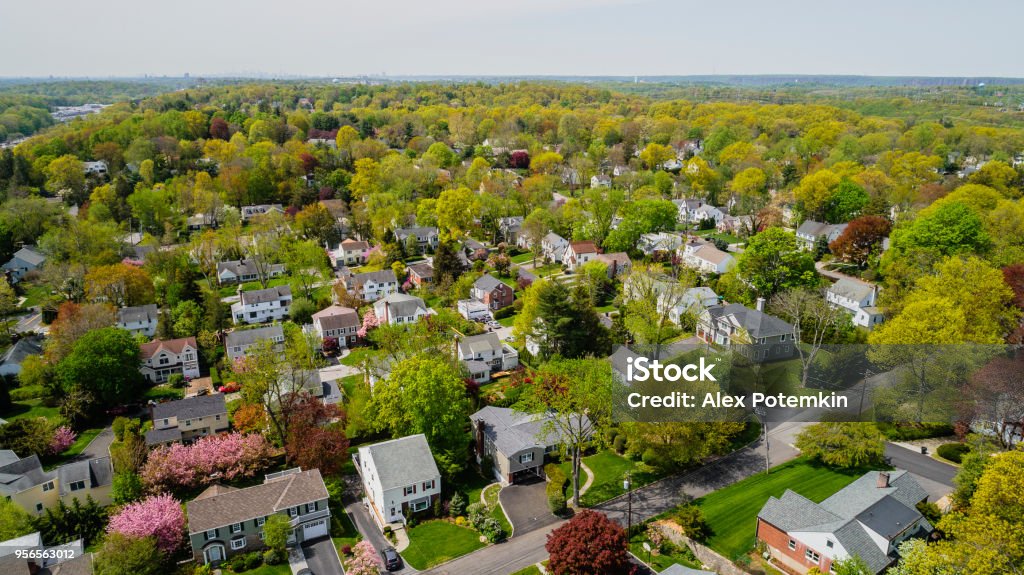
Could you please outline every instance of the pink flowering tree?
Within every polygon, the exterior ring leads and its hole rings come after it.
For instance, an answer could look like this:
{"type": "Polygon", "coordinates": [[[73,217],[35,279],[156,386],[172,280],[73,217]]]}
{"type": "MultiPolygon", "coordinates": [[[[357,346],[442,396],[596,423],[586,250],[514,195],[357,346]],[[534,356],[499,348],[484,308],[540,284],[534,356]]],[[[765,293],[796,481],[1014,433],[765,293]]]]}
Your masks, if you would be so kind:
{"type": "Polygon", "coordinates": [[[251,477],[264,468],[271,454],[271,446],[261,434],[232,433],[205,437],[188,446],[177,444],[155,448],[149,455],[141,473],[142,480],[149,490],[154,493],[205,486],[219,479],[229,480],[251,477]]]}
{"type": "Polygon", "coordinates": [[[154,537],[158,548],[169,554],[178,550],[183,543],[185,530],[185,519],[181,503],[169,494],[160,494],[127,505],[111,517],[108,527],[108,533],[117,533],[134,538],[154,537]]]}
{"type": "Polygon", "coordinates": [[[49,447],[50,453],[56,455],[64,452],[73,444],[77,436],[75,432],[68,426],[60,426],[55,429],[49,447]]]}
{"type": "Polygon", "coordinates": [[[365,338],[370,330],[379,326],[379,321],[374,312],[373,309],[369,309],[364,315],[362,325],[357,331],[357,335],[360,339],[365,338]]]}
{"type": "Polygon", "coordinates": [[[345,563],[344,568],[346,575],[378,575],[383,566],[374,548],[366,539],[356,544],[353,549],[353,555],[345,563]]]}

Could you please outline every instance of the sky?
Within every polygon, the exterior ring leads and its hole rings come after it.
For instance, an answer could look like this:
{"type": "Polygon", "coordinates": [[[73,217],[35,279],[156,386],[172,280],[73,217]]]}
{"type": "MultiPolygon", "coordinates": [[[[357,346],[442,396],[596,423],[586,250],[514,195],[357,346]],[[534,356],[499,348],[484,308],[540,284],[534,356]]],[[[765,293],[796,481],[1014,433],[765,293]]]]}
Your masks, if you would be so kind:
{"type": "Polygon", "coordinates": [[[1023,1],[1013,0],[772,0],[378,0],[356,2],[347,0],[0,0],[0,77],[189,75],[195,76],[254,75],[339,76],[370,75],[615,75],[814,74],[1024,77],[1023,1]]]}

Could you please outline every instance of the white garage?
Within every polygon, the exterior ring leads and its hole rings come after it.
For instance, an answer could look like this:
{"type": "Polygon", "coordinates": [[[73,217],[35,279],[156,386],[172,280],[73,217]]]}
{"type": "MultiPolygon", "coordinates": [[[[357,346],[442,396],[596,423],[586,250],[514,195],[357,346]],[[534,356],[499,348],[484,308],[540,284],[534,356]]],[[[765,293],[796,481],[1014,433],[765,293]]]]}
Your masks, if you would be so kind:
{"type": "Polygon", "coordinates": [[[326,519],[322,519],[320,520],[311,522],[303,525],[303,541],[308,541],[315,538],[328,535],[328,524],[326,519]]]}

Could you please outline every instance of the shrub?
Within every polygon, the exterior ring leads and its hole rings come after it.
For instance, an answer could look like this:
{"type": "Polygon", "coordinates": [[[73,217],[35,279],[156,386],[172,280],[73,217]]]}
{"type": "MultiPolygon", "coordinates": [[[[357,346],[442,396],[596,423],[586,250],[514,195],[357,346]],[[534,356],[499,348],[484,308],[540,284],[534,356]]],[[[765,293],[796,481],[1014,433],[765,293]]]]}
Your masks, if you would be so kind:
{"type": "Polygon", "coordinates": [[[642,462],[650,467],[660,467],[661,459],[656,450],[649,448],[644,450],[641,457],[642,462]]]}
{"type": "Polygon", "coordinates": [[[12,401],[23,401],[43,397],[46,393],[45,388],[40,385],[33,385],[31,386],[25,386],[12,389],[8,392],[12,401]]]}
{"type": "Polygon", "coordinates": [[[183,375],[179,373],[175,373],[170,375],[167,382],[169,386],[176,389],[185,387],[185,380],[183,375]]]}
{"type": "Polygon", "coordinates": [[[252,552],[245,555],[244,565],[246,570],[252,570],[257,568],[263,564],[263,558],[261,552],[252,552]]]}
{"type": "Polygon", "coordinates": [[[613,441],[613,448],[616,453],[621,454],[625,451],[626,443],[626,439],[624,435],[616,435],[613,441]]]}
{"type": "Polygon", "coordinates": [[[449,504],[449,514],[455,517],[463,515],[465,513],[467,502],[466,497],[459,493],[455,493],[452,497],[449,504]]]}
{"type": "Polygon", "coordinates": [[[459,516],[455,518],[455,524],[459,526],[464,526],[468,523],[466,517],[462,516],[459,516]]]}
{"type": "Polygon", "coordinates": [[[503,540],[507,535],[498,521],[492,517],[486,517],[478,530],[492,543],[503,540]]]}
{"type": "Polygon", "coordinates": [[[939,446],[936,453],[941,457],[955,463],[960,464],[964,455],[970,451],[970,446],[963,443],[946,443],[939,446]]]}
{"type": "Polygon", "coordinates": [[[692,504],[688,504],[681,507],[674,513],[673,518],[676,522],[683,530],[686,535],[692,539],[700,541],[706,538],[709,534],[709,529],[702,512],[700,508],[692,504]]]}
{"type": "Polygon", "coordinates": [[[167,494],[148,497],[144,500],[126,505],[119,510],[117,514],[111,517],[108,527],[108,533],[119,533],[131,537],[154,537],[158,548],[169,554],[179,549],[184,541],[185,527],[185,519],[180,502],[167,494]]]}
{"type": "Polygon", "coordinates": [[[553,513],[558,514],[565,511],[566,503],[564,492],[568,479],[560,466],[553,464],[547,464],[544,469],[548,479],[546,490],[549,508],[553,513]]]}
{"type": "Polygon", "coordinates": [[[276,565],[282,562],[283,558],[281,554],[277,551],[272,549],[267,549],[263,554],[263,561],[268,565],[276,565]]]}
{"type": "Polygon", "coordinates": [[[514,306],[506,306],[506,307],[493,311],[493,316],[495,320],[500,320],[511,316],[516,312],[514,306]]]}
{"type": "Polygon", "coordinates": [[[341,551],[343,555],[348,556],[352,554],[352,547],[347,544],[342,546],[341,551]]]}
{"type": "Polygon", "coordinates": [[[566,499],[564,493],[552,492],[548,492],[548,500],[549,510],[554,514],[558,515],[564,513],[566,510],[566,499]]]}
{"type": "Polygon", "coordinates": [[[487,515],[488,511],[487,506],[481,502],[477,502],[469,505],[467,508],[467,514],[469,522],[476,528],[479,529],[487,515]]]}
{"type": "Polygon", "coordinates": [[[112,428],[116,441],[123,441],[126,428],[131,419],[121,416],[117,416],[112,423],[112,428]]]}
{"type": "Polygon", "coordinates": [[[917,510],[931,523],[934,525],[941,519],[941,511],[937,504],[933,502],[919,502],[916,506],[917,510]]]}
{"type": "Polygon", "coordinates": [[[954,428],[952,425],[940,423],[904,423],[896,424],[885,422],[880,422],[876,424],[878,428],[889,440],[898,440],[907,441],[950,436],[954,434],[954,428]]]}

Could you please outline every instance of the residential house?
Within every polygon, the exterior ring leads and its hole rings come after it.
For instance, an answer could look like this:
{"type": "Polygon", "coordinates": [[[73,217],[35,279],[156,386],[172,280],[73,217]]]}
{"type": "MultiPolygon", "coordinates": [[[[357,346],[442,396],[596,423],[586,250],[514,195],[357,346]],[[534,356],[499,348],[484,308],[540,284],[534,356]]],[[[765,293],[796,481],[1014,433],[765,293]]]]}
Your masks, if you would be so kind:
{"type": "Polygon", "coordinates": [[[561,177],[561,183],[564,185],[568,185],[573,188],[578,187],[581,183],[581,177],[579,171],[571,168],[566,168],[562,170],[561,177]]]}
{"type": "Polygon", "coordinates": [[[519,239],[524,218],[521,216],[507,217],[499,218],[498,223],[498,229],[501,239],[508,244],[517,245],[519,239]]]}
{"type": "Polygon", "coordinates": [[[278,286],[264,289],[243,292],[239,292],[240,300],[231,306],[232,317],[235,324],[245,323],[250,324],[279,321],[288,316],[292,299],[290,286],[278,286]]]}
{"type": "Polygon", "coordinates": [[[856,280],[852,278],[842,278],[828,288],[825,295],[827,302],[832,305],[843,308],[851,314],[854,325],[870,329],[884,321],[884,315],[881,308],[875,306],[877,298],[878,290],[876,285],[856,280]]]}
{"type": "Polygon", "coordinates": [[[439,244],[439,235],[437,227],[411,227],[407,228],[399,228],[394,231],[395,237],[404,246],[408,245],[408,237],[415,237],[419,252],[423,253],[436,250],[439,244]]]}
{"type": "Polygon", "coordinates": [[[93,575],[92,553],[82,553],[84,545],[81,539],[63,545],[45,546],[41,533],[37,532],[0,542],[0,573],[10,575],[93,575]],[[26,551],[30,553],[19,554],[18,551],[26,551]]]}
{"type": "Polygon", "coordinates": [[[433,283],[434,277],[434,271],[432,262],[428,261],[422,261],[407,265],[408,277],[409,282],[419,288],[425,287],[433,283]]]}
{"type": "Polygon", "coordinates": [[[355,274],[346,270],[341,274],[340,281],[342,285],[349,294],[367,302],[373,302],[398,292],[398,281],[393,271],[389,269],[379,271],[359,273],[355,274]]]}
{"type": "Polygon", "coordinates": [[[31,246],[25,246],[15,252],[10,260],[3,265],[2,269],[8,273],[11,283],[16,283],[22,279],[27,273],[39,270],[46,261],[46,257],[31,246]]]}
{"type": "Polygon", "coordinates": [[[152,383],[165,383],[172,374],[180,374],[186,379],[192,379],[200,376],[197,341],[195,337],[189,337],[169,340],[155,340],[140,345],[142,364],[140,370],[143,376],[152,383]]]}
{"type": "Polygon", "coordinates": [[[569,244],[567,240],[558,235],[553,232],[549,232],[542,240],[541,245],[543,257],[546,259],[556,263],[561,263],[565,255],[565,251],[569,244]]]}
{"type": "Polygon", "coordinates": [[[806,219],[799,227],[796,232],[797,242],[799,248],[806,251],[813,251],[818,242],[824,239],[825,243],[830,243],[840,236],[847,226],[847,224],[829,224],[806,219]]]}
{"type": "Polygon", "coordinates": [[[357,333],[360,327],[360,319],[356,310],[352,308],[336,305],[332,305],[312,315],[313,328],[318,337],[323,340],[329,337],[336,338],[341,348],[356,344],[358,338],[357,333]]]}
{"type": "Polygon", "coordinates": [[[264,204],[260,205],[250,205],[241,207],[240,216],[242,222],[247,222],[253,218],[273,212],[283,214],[284,210],[282,204],[264,204]]]}
{"type": "Polygon", "coordinates": [[[148,304],[140,306],[125,306],[117,310],[117,320],[115,326],[133,333],[134,334],[141,334],[150,338],[155,335],[158,323],[159,309],[156,304],[148,304]]]}
{"type": "MultiPolygon", "coordinates": [[[[504,485],[512,484],[531,479],[545,477],[543,466],[546,454],[556,451],[564,439],[552,419],[558,417],[555,413],[542,414],[531,414],[494,406],[488,406],[470,415],[474,437],[474,449],[478,463],[488,457],[493,463],[493,475],[504,485]]],[[[585,416],[581,420],[583,429],[589,429],[590,425],[585,416]]]]}
{"type": "Polygon", "coordinates": [[[757,231],[756,229],[752,230],[755,221],[755,217],[751,215],[734,216],[732,215],[726,215],[717,223],[716,228],[718,232],[733,234],[738,234],[747,230],[757,231]]]}
{"type": "Polygon", "coordinates": [[[365,241],[360,241],[349,238],[341,241],[337,249],[328,251],[329,258],[333,267],[338,268],[344,266],[353,266],[362,265],[366,263],[371,247],[369,243],[365,241]]]}
{"type": "Polygon", "coordinates": [[[814,567],[823,574],[833,572],[833,563],[856,555],[867,564],[869,575],[880,573],[896,562],[898,545],[909,538],[926,538],[934,529],[917,509],[917,505],[927,501],[928,495],[908,471],[870,471],[818,504],[788,489],[779,498],[770,497],[757,515],[756,539],[765,545],[773,561],[788,572],[804,574],[814,567]]]}
{"type": "Polygon", "coordinates": [[[24,360],[31,356],[41,356],[43,352],[43,338],[40,336],[31,336],[29,337],[22,337],[11,346],[4,355],[0,367],[0,375],[11,376],[17,376],[21,371],[24,360]]]}
{"type": "Polygon", "coordinates": [[[690,288],[686,290],[675,304],[668,311],[668,317],[674,324],[681,325],[685,322],[687,317],[697,318],[706,309],[719,303],[719,297],[710,287],[702,286],[703,287],[690,288]]]}
{"type": "Polygon", "coordinates": [[[680,235],[672,233],[659,232],[657,233],[649,233],[641,235],[638,242],[637,249],[645,255],[652,255],[659,252],[675,252],[683,243],[683,239],[680,235]]]}
{"type": "Polygon", "coordinates": [[[514,298],[514,289],[489,274],[485,274],[475,281],[470,290],[470,297],[483,303],[491,310],[496,310],[501,309],[513,304],[514,298]]]}
{"type": "Polygon", "coordinates": [[[92,459],[85,459],[60,466],[53,470],[45,471],[37,455],[20,458],[12,450],[0,450],[0,497],[5,497],[22,507],[28,513],[38,515],[62,502],[70,505],[75,498],[83,502],[90,496],[100,505],[109,505],[111,501],[110,492],[114,475],[110,456],[92,459]]]}
{"type": "Polygon", "coordinates": [[[619,276],[626,276],[630,273],[632,266],[631,260],[626,252],[616,252],[611,254],[600,253],[596,255],[594,259],[602,262],[606,264],[608,268],[608,276],[613,279],[619,276]]]}
{"type": "Polygon", "coordinates": [[[482,366],[467,366],[474,375],[483,376],[483,381],[473,377],[479,384],[490,380],[491,373],[501,371],[508,371],[516,368],[519,364],[517,350],[503,343],[495,332],[489,332],[483,334],[465,337],[458,341],[457,351],[459,360],[465,362],[479,362],[485,364],[487,368],[486,374],[478,368],[482,366]]]}
{"type": "Polygon", "coordinates": [[[239,360],[245,358],[249,349],[261,341],[271,341],[272,347],[282,352],[285,339],[282,324],[274,324],[249,329],[236,329],[227,333],[224,340],[226,355],[230,363],[234,363],[239,360]]]}
{"type": "Polygon", "coordinates": [[[700,240],[690,240],[681,248],[680,253],[683,265],[696,270],[702,274],[721,274],[730,270],[735,264],[735,259],[732,255],[717,248],[713,243],[700,240]]]}
{"type": "Polygon", "coordinates": [[[421,298],[401,293],[394,293],[375,302],[373,308],[379,323],[390,325],[405,325],[415,323],[422,317],[431,313],[421,298]]]}
{"type": "Polygon", "coordinates": [[[591,241],[583,241],[579,242],[570,242],[566,248],[563,260],[568,269],[573,272],[577,271],[580,267],[590,261],[594,260],[599,255],[599,251],[595,243],[591,241]]]}
{"type": "Polygon", "coordinates": [[[106,176],[108,173],[108,166],[106,162],[102,160],[95,161],[91,161],[83,162],[83,171],[86,176],[106,176]]]}
{"type": "Polygon", "coordinates": [[[360,447],[354,459],[359,473],[368,506],[375,521],[381,527],[394,523],[404,524],[408,515],[430,509],[441,496],[441,477],[430,448],[423,433],[360,447]]]}
{"type": "Polygon", "coordinates": [[[254,261],[244,259],[217,263],[217,273],[218,283],[222,285],[260,281],[261,272],[267,278],[279,277],[285,274],[286,269],[283,264],[258,264],[254,261]]]}
{"type": "Polygon", "coordinates": [[[217,484],[211,486],[186,505],[188,521],[188,538],[194,559],[204,564],[217,564],[236,553],[245,553],[264,547],[262,526],[271,515],[280,514],[286,516],[292,529],[288,541],[289,545],[299,545],[306,541],[330,535],[330,523],[329,496],[319,470],[292,469],[268,475],[262,484],[241,489],[217,484]]]}
{"type": "Polygon", "coordinates": [[[219,393],[215,393],[155,404],[150,407],[153,426],[145,435],[147,445],[151,446],[183,442],[187,443],[199,438],[227,431],[229,427],[229,420],[224,395],[219,393]]]}
{"type": "Polygon", "coordinates": [[[757,308],[753,310],[741,304],[716,305],[708,307],[700,314],[697,324],[696,335],[705,342],[733,349],[755,362],[768,361],[791,358],[795,352],[793,330],[793,326],[778,318],[764,312],[764,298],[758,298],[757,308]]]}
{"type": "Polygon", "coordinates": [[[628,166],[622,165],[617,165],[613,167],[612,173],[614,177],[619,177],[631,173],[632,171],[628,166]]]}
{"type": "Polygon", "coordinates": [[[473,299],[468,299],[464,300],[459,300],[456,307],[459,314],[466,319],[472,321],[481,321],[493,318],[492,314],[487,304],[479,300],[473,299]]]}
{"type": "Polygon", "coordinates": [[[591,189],[603,188],[610,188],[612,184],[612,181],[610,176],[602,174],[598,174],[591,177],[590,184],[591,189]]]}

